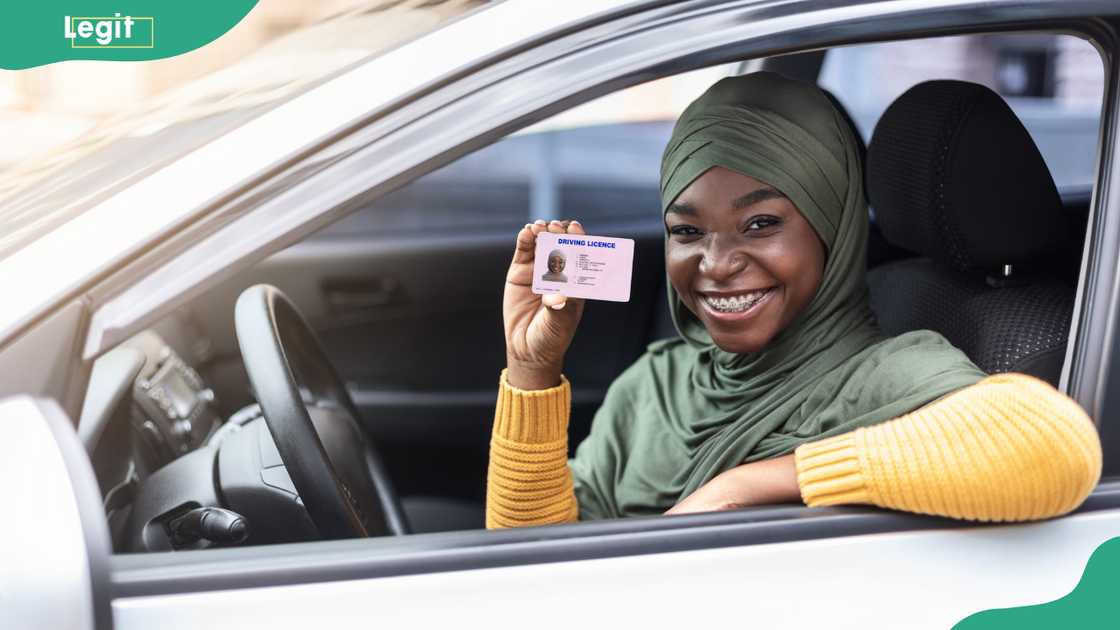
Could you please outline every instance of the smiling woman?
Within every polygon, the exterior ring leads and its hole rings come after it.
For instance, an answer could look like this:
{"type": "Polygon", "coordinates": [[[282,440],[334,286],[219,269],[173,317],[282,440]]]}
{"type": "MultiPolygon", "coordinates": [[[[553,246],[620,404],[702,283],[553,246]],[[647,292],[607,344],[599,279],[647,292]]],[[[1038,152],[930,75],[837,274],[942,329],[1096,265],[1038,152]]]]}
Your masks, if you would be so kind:
{"type": "Polygon", "coordinates": [[[673,286],[683,288],[676,296],[690,312],[695,313],[717,346],[736,353],[759,352],[809,304],[821,284],[825,260],[825,246],[812,227],[783,193],[756,179],[721,167],[713,167],[695,180],[666,211],[666,224],[669,235],[666,246],[666,267],[673,286]]]}
{"type": "Polygon", "coordinates": [[[880,333],[870,307],[864,271],[868,221],[859,156],[852,129],[819,88],[770,73],[758,73],[720,80],[681,114],[663,158],[661,187],[670,311],[680,337],[656,343],[612,385],[588,436],[570,463],[566,461],[570,385],[559,369],[583,310],[583,301],[531,294],[528,281],[536,236],[543,232],[584,234],[579,222],[539,221],[521,230],[504,294],[508,368],[503,372],[491,446],[487,525],[497,527],[652,514],[690,512],[803,500],[810,505],[856,503],[977,520],[1030,520],[1066,513],[1079,505],[1097,482],[1101,465],[1100,444],[1091,421],[1076,404],[1040,380],[1017,374],[988,376],[940,335],[923,329],[890,338],[880,333]],[[1023,482],[1011,489],[997,482],[1008,471],[1023,482]]]}

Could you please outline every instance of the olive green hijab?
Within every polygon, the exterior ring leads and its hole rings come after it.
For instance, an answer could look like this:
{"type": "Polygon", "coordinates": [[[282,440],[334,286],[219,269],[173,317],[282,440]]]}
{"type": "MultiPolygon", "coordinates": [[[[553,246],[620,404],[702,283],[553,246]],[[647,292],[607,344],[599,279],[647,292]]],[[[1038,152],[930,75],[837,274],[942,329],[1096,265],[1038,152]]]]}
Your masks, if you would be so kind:
{"type": "Polygon", "coordinates": [[[818,87],[770,73],[762,72],[720,80],[689,106],[677,121],[661,164],[662,213],[695,178],[716,165],[759,179],[786,194],[826,244],[827,259],[820,288],[806,310],[760,352],[741,355],[720,350],[667,281],[670,312],[680,338],[657,342],[613,383],[571,465],[582,519],[661,513],[720,473],[740,464],[790,453],[800,444],[892,419],[984,377],[966,356],[933,331],[918,331],[887,339],[879,331],[870,308],[865,276],[868,218],[857,146],[850,126],[818,87]]]}

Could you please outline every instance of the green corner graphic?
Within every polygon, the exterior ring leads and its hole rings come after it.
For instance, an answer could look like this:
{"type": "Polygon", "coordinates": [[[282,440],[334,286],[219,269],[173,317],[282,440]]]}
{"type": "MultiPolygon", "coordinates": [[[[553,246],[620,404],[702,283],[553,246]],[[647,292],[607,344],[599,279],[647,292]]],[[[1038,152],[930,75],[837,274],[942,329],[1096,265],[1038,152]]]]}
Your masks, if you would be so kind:
{"type": "Polygon", "coordinates": [[[954,630],[995,630],[1012,629],[1019,630],[1069,628],[1086,629],[1120,628],[1120,603],[1116,600],[1120,592],[1120,536],[1107,541],[1097,548],[1091,556],[1081,579],[1075,588],[1067,595],[1052,602],[1030,606],[988,610],[971,615],[954,626],[954,630]]]}
{"type": "Polygon", "coordinates": [[[4,13],[4,21],[9,27],[7,35],[0,44],[0,68],[18,70],[69,60],[141,61],[172,57],[201,47],[219,38],[239,23],[256,4],[258,0],[196,0],[192,2],[153,2],[146,0],[24,0],[10,3],[4,13]]]}

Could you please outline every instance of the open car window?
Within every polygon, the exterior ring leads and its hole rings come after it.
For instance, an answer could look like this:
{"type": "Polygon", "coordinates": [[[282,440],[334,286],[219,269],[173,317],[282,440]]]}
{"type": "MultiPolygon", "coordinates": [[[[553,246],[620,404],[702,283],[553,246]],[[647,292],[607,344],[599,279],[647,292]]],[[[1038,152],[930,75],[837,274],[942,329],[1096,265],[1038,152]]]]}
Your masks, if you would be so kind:
{"type": "Polygon", "coordinates": [[[638,223],[658,225],[658,183],[660,156],[677,117],[687,104],[715,81],[734,73],[739,64],[731,63],[664,78],[605,96],[551,117],[466,156],[387,195],[322,230],[314,239],[376,238],[386,240],[456,232],[479,234],[513,230],[528,221],[576,216],[597,227],[638,223]]]}

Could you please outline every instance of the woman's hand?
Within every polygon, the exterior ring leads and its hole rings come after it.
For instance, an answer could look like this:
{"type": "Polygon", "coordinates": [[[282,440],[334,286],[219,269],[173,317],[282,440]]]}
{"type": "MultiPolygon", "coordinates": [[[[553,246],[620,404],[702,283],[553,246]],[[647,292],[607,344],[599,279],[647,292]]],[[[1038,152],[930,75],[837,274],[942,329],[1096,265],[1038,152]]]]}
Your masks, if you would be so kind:
{"type": "Polygon", "coordinates": [[[552,221],[546,224],[542,219],[527,225],[518,233],[514,255],[507,275],[503,303],[503,310],[507,355],[507,378],[510,385],[527,390],[548,388],[559,384],[565,354],[573,338],[583,310],[583,300],[556,294],[539,296],[532,291],[534,261],[537,235],[545,231],[555,233],[586,234],[578,221],[552,221]]]}
{"type": "Polygon", "coordinates": [[[712,479],[665,513],[667,515],[716,511],[766,504],[800,502],[801,497],[793,454],[781,457],[744,464],[724,472],[712,479]]]}

